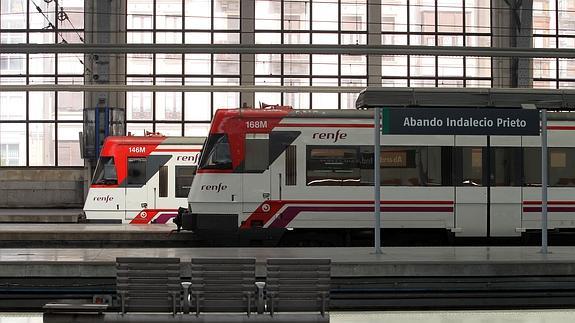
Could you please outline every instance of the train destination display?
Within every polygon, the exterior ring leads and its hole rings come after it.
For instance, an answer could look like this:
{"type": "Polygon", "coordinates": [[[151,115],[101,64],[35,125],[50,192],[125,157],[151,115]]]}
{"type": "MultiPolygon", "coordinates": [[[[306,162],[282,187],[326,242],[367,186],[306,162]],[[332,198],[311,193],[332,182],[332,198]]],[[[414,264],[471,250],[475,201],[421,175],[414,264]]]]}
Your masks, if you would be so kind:
{"type": "Polygon", "coordinates": [[[434,108],[427,109],[405,108],[383,108],[382,134],[415,134],[438,135],[539,135],[540,127],[540,121],[539,112],[534,109],[529,110],[523,109],[481,109],[459,108],[434,108]]]}

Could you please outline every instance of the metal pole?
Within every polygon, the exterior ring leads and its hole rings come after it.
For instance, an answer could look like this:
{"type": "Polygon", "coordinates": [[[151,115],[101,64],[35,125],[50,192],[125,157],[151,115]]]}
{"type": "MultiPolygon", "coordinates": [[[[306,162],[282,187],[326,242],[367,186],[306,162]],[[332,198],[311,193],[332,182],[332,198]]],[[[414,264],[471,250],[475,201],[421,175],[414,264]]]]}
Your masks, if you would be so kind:
{"type": "Polygon", "coordinates": [[[374,244],[374,252],[377,254],[381,254],[381,220],[380,205],[381,201],[380,190],[380,144],[380,134],[381,130],[380,125],[380,108],[375,108],[374,111],[374,218],[374,235],[375,239],[374,244]]]}
{"type": "Polygon", "coordinates": [[[541,113],[541,161],[542,183],[542,209],[541,230],[542,240],[541,253],[546,254],[548,253],[548,214],[547,210],[548,202],[548,162],[547,155],[548,151],[547,142],[547,121],[546,110],[542,108],[541,113]]]}

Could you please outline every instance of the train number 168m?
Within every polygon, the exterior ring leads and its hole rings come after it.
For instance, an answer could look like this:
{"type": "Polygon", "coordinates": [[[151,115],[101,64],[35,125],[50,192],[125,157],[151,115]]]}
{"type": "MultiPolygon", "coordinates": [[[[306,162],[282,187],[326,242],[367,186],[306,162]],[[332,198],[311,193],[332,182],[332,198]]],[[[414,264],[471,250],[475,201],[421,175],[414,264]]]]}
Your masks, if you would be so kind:
{"type": "Polygon", "coordinates": [[[139,147],[129,147],[129,149],[128,149],[130,153],[144,153],[146,152],[146,148],[142,146],[137,146],[139,147]]]}
{"type": "Polygon", "coordinates": [[[267,121],[263,120],[254,120],[250,121],[246,121],[246,127],[249,129],[264,129],[268,127],[267,121]]]}

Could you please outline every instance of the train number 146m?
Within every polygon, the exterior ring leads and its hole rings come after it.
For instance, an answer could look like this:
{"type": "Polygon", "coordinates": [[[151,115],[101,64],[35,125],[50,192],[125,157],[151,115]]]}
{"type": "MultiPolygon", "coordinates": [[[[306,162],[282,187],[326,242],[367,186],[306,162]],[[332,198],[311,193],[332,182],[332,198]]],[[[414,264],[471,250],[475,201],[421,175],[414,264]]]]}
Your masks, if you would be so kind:
{"type": "Polygon", "coordinates": [[[144,153],[146,152],[146,148],[142,146],[138,146],[134,147],[129,147],[128,149],[130,153],[144,153]]]}

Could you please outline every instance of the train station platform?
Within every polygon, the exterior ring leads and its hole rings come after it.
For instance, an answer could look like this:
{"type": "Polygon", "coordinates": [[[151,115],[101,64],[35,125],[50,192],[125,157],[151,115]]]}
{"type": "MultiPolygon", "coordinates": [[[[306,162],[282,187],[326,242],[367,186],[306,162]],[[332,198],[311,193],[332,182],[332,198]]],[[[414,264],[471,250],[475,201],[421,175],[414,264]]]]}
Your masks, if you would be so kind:
{"type": "Polygon", "coordinates": [[[57,278],[85,277],[102,278],[115,276],[115,257],[179,257],[182,262],[182,274],[190,277],[190,259],[202,257],[256,257],[256,274],[260,277],[265,277],[265,261],[269,258],[330,258],[332,262],[332,277],[453,277],[518,276],[563,276],[575,274],[575,250],[571,247],[550,247],[550,254],[541,254],[538,247],[391,247],[383,249],[383,254],[374,254],[372,248],[176,248],[163,248],[159,249],[145,248],[103,249],[2,249],[0,253],[0,271],[3,277],[52,277],[57,278]]]}

